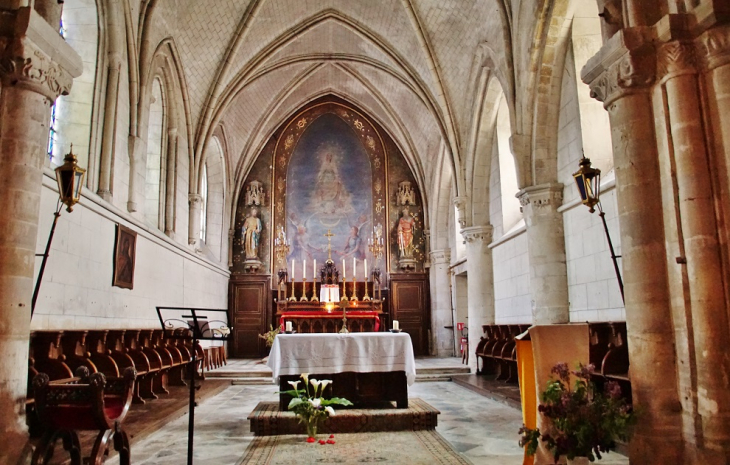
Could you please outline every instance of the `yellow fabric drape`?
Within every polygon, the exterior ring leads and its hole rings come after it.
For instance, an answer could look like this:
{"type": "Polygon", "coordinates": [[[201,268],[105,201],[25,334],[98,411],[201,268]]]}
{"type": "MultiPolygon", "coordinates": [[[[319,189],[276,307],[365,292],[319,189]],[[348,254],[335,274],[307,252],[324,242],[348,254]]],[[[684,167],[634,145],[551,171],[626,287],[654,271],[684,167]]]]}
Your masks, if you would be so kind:
{"type": "MultiPolygon", "coordinates": [[[[535,429],[537,426],[537,399],[535,381],[534,359],[533,355],[532,344],[530,340],[516,340],[516,348],[518,371],[518,376],[521,398],[521,402],[523,422],[528,428],[535,429]]],[[[528,456],[525,450],[523,465],[533,465],[534,461],[534,456],[528,456]]]]}

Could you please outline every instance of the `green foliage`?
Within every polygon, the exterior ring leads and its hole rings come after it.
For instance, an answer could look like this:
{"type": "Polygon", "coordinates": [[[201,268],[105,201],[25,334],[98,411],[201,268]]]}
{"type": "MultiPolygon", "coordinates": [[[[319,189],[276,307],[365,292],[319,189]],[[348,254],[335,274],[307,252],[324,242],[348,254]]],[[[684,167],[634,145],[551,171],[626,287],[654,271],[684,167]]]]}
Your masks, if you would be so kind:
{"type": "Polygon", "coordinates": [[[275,330],[271,324],[270,326],[270,331],[267,332],[263,334],[259,334],[258,336],[266,341],[266,346],[268,347],[272,347],[276,336],[280,333],[280,327],[277,327],[275,330]]]}
{"type": "Polygon", "coordinates": [[[636,421],[636,414],[621,395],[621,390],[617,383],[610,381],[605,384],[605,392],[600,392],[591,378],[594,369],[592,365],[586,367],[581,365],[578,370],[571,373],[565,363],[559,363],[552,369],[552,373],[559,376],[549,381],[541,395],[541,403],[537,409],[550,422],[546,431],[524,427],[519,430],[521,447],[527,446],[528,455],[535,455],[540,438],[553,453],[557,464],[559,456],[565,455],[570,459],[580,456],[586,456],[591,462],[602,459],[602,454],[615,449],[617,440],[628,441],[633,427],[636,421]],[[571,390],[570,381],[571,374],[576,378],[571,390]]]}
{"type": "Polygon", "coordinates": [[[331,384],[331,380],[323,380],[309,379],[308,373],[303,373],[301,377],[304,384],[304,389],[299,389],[298,387],[301,381],[289,382],[295,389],[279,392],[289,395],[293,397],[288,406],[288,410],[293,411],[297,416],[301,423],[316,423],[321,419],[335,414],[332,405],[349,406],[353,406],[352,402],[344,398],[335,397],[328,399],[323,398],[324,391],[327,385],[331,384]]]}

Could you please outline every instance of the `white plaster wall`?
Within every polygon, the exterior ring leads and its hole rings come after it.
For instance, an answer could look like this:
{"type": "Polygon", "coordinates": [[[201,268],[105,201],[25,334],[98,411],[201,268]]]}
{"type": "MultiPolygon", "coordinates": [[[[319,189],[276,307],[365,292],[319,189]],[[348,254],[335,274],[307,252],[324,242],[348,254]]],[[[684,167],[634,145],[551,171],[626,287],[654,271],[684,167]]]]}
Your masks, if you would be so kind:
{"type": "MultiPolygon", "coordinates": [[[[160,232],[130,223],[116,212],[100,206],[88,198],[92,193],[84,191],[86,198],[69,213],[64,210],[58,222],[32,324],[32,329],[154,327],[159,324],[154,306],[197,306],[209,308],[227,308],[228,272],[175,245],[160,232]],[[138,232],[134,281],[134,290],[111,287],[116,225],[118,221],[138,232]]],[[[37,243],[37,251],[42,252],[46,244],[58,193],[50,187],[56,182],[45,176],[37,243]]],[[[41,262],[39,256],[36,260],[36,275],[41,262]]]]}
{"type": "Polygon", "coordinates": [[[532,323],[531,298],[529,291],[530,285],[529,260],[527,250],[527,235],[523,232],[508,240],[493,247],[492,249],[494,269],[495,320],[496,324],[517,323],[532,323]]]}
{"type": "MultiPolygon", "coordinates": [[[[573,54],[571,50],[566,58],[562,84],[558,140],[558,178],[565,185],[563,210],[570,307],[570,321],[625,321],[625,313],[604,230],[598,212],[591,215],[586,207],[579,203],[579,197],[572,175],[577,170],[586,138],[583,132],[588,132],[592,138],[603,140],[610,137],[610,129],[603,115],[597,118],[593,111],[582,113],[584,107],[578,91],[573,54]]],[[[601,201],[617,255],[620,255],[620,243],[615,194],[615,189],[601,194],[601,201]]],[[[592,159],[595,166],[603,170],[604,186],[613,179],[612,163],[605,163],[592,159]]]]}

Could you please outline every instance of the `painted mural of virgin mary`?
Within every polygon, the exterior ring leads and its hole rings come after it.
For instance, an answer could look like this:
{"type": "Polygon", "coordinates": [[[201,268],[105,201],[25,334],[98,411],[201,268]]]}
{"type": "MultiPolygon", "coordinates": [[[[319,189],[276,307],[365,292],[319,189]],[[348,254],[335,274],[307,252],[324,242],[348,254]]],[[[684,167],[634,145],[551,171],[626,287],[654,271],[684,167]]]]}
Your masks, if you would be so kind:
{"type": "Polygon", "coordinates": [[[324,217],[320,218],[325,221],[334,216],[339,217],[346,215],[353,211],[351,196],[343,182],[340,170],[340,162],[342,158],[341,149],[333,144],[325,144],[318,149],[316,157],[319,161],[319,169],[315,180],[314,193],[311,200],[315,204],[310,206],[311,210],[324,217]]]}

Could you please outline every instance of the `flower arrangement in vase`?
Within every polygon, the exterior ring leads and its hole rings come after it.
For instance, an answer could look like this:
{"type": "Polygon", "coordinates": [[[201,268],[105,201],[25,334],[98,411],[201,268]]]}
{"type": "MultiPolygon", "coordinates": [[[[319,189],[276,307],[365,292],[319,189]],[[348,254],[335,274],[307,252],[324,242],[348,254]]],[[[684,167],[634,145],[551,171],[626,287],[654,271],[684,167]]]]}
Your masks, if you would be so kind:
{"type": "Polygon", "coordinates": [[[309,379],[309,373],[302,373],[301,376],[304,386],[303,390],[298,388],[301,381],[289,381],[289,384],[295,389],[281,392],[293,397],[288,406],[288,410],[293,411],[299,419],[299,422],[305,424],[308,437],[307,442],[315,442],[319,420],[336,415],[332,405],[353,406],[352,402],[344,398],[335,397],[328,399],[323,399],[324,389],[333,381],[329,380],[323,380],[309,379]]]}
{"type": "Polygon", "coordinates": [[[591,378],[594,371],[594,365],[582,366],[576,371],[570,371],[566,363],[559,363],[552,368],[551,373],[558,376],[548,381],[540,397],[539,412],[549,421],[545,431],[524,427],[519,430],[521,435],[520,446],[527,446],[528,455],[535,455],[540,439],[554,455],[556,464],[563,454],[570,460],[580,457],[585,457],[591,462],[602,459],[602,455],[615,449],[617,440],[628,441],[632,428],[636,421],[636,414],[621,395],[621,389],[615,381],[605,382],[604,391],[600,391],[591,378]],[[571,389],[571,375],[576,379],[571,389]]]}

